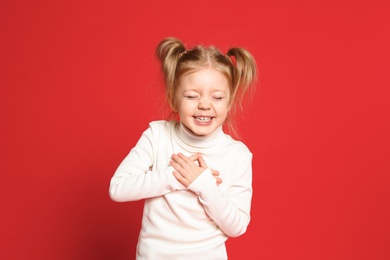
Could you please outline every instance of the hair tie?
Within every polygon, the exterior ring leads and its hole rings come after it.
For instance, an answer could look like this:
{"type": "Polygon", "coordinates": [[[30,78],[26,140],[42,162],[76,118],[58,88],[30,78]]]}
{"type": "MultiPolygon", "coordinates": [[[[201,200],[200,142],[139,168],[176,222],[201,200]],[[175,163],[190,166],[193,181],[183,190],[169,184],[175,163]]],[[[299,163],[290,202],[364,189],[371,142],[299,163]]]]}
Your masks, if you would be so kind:
{"type": "Polygon", "coordinates": [[[180,57],[184,54],[188,52],[186,51],[182,52],[179,54],[179,58],[180,57]]]}

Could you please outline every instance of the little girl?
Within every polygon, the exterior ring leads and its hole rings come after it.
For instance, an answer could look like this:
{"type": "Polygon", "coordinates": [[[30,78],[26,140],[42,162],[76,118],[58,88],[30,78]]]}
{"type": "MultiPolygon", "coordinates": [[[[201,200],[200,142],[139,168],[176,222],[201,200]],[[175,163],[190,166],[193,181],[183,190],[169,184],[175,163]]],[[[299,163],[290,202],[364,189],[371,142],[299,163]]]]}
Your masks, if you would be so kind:
{"type": "Polygon", "coordinates": [[[229,115],[235,101],[240,100],[248,88],[252,87],[256,79],[256,64],[251,54],[243,48],[231,48],[225,56],[217,48],[198,46],[187,51],[181,41],[174,38],[166,38],[156,47],[156,54],[161,62],[165,80],[167,100],[174,113],[179,116],[179,121],[159,121],[151,122],[148,129],[143,133],[137,144],[119,166],[111,180],[109,193],[112,199],[119,202],[145,199],[142,226],[139,236],[136,260],[146,259],[155,260],[167,259],[200,260],[227,259],[225,241],[230,237],[237,237],[245,232],[250,220],[252,170],[251,165],[252,155],[244,144],[234,140],[222,130],[223,123],[229,123],[229,115]]]}

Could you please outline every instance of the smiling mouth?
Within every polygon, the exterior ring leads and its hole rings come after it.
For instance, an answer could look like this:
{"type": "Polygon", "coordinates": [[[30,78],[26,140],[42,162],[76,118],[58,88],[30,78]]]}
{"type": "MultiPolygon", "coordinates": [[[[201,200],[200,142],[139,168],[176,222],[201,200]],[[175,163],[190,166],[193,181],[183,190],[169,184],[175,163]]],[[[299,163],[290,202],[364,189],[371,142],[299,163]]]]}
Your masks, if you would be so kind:
{"type": "Polygon", "coordinates": [[[211,117],[193,117],[198,121],[203,122],[207,122],[211,120],[213,118],[211,117]]]}

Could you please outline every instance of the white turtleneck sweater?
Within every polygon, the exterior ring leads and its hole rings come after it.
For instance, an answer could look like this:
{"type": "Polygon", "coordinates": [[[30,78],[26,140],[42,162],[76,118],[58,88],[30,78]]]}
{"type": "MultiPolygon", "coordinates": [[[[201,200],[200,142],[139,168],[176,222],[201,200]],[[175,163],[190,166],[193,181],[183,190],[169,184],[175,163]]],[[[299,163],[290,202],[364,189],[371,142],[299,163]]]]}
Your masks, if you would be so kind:
{"type": "Polygon", "coordinates": [[[250,216],[252,169],[251,165],[252,155],[246,146],[242,143],[234,140],[223,132],[221,127],[214,131],[211,135],[204,137],[195,136],[176,121],[158,121],[150,123],[150,127],[144,132],[137,144],[119,166],[111,180],[110,187],[110,195],[113,200],[118,202],[145,199],[142,227],[140,232],[137,249],[137,260],[172,260],[227,259],[225,242],[229,236],[236,237],[245,232],[250,220],[250,216]],[[210,170],[206,170],[186,188],[176,180],[172,173],[174,169],[169,164],[172,154],[180,152],[187,156],[201,153],[209,168],[219,171],[222,184],[218,186],[210,170]]]}

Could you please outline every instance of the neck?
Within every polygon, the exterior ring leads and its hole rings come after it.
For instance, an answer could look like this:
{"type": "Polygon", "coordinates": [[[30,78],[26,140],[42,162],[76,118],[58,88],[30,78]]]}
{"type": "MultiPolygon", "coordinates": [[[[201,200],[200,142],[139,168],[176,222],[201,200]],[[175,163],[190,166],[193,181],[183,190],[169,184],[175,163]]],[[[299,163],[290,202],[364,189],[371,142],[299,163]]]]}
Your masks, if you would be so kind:
{"type": "Polygon", "coordinates": [[[206,136],[200,136],[196,135],[188,129],[180,122],[178,132],[178,134],[181,140],[188,145],[198,148],[208,148],[213,147],[220,143],[224,135],[222,128],[222,126],[218,127],[215,131],[210,134],[206,136]]]}

